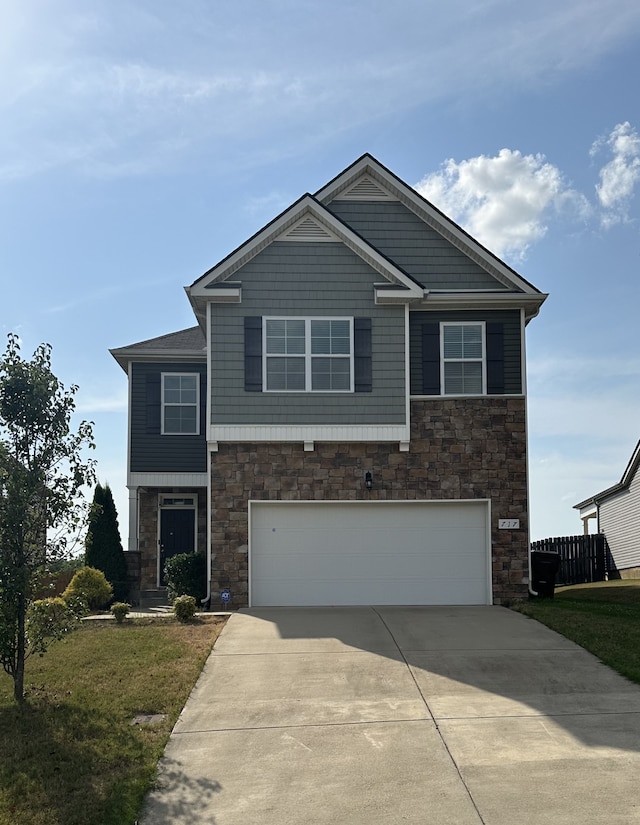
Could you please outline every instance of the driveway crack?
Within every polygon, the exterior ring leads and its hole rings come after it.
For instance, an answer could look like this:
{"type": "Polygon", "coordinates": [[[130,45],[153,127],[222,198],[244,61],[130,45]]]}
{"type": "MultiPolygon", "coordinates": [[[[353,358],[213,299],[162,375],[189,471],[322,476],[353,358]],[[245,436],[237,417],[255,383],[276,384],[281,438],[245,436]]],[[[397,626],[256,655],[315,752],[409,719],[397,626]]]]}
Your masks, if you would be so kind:
{"type": "Polygon", "coordinates": [[[432,711],[425,695],[419,684],[405,655],[388,625],[383,617],[377,609],[373,606],[371,608],[378,617],[387,631],[404,663],[410,676],[436,730],[442,744],[463,786],[471,804],[477,815],[480,823],[487,825],[480,812],[473,795],[443,735],[437,720],[432,711]]]}

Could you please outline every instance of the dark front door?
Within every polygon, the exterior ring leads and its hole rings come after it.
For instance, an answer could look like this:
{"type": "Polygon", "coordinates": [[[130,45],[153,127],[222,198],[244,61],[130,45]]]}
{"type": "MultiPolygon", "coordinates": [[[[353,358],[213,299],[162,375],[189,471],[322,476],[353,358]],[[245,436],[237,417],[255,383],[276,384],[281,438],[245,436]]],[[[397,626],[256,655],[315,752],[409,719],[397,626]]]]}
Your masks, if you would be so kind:
{"type": "Polygon", "coordinates": [[[164,567],[166,560],[177,554],[195,552],[195,509],[161,509],[160,514],[160,586],[166,586],[164,567]]]}

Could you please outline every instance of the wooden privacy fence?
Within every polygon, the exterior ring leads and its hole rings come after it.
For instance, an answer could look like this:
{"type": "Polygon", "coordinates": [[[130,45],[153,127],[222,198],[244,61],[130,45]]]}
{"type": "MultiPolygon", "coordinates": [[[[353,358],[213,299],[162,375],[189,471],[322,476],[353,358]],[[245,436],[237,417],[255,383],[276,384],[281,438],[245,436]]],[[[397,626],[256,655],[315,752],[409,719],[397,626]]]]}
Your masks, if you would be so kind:
{"type": "Polygon", "coordinates": [[[607,542],[604,534],[591,534],[543,539],[532,543],[531,548],[532,552],[538,551],[559,553],[561,559],[560,568],[556,576],[556,585],[564,585],[602,581],[606,579],[610,561],[607,542]]]}

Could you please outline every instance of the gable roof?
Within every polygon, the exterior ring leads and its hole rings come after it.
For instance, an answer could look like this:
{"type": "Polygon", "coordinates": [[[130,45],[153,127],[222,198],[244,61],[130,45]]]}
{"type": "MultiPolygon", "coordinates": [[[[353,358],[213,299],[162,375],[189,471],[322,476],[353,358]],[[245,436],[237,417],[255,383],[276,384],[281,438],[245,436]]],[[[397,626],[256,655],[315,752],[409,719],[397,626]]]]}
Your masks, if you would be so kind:
{"type": "Polygon", "coordinates": [[[509,288],[540,296],[545,300],[546,296],[494,254],[476,240],[457,224],[372,156],[366,153],[314,194],[316,199],[325,204],[340,197],[348,196],[354,199],[397,199],[467,256],[478,263],[501,283],[509,288]]]}
{"type": "Polygon", "coordinates": [[[629,487],[640,465],[640,439],[636,446],[629,462],[622,476],[620,482],[594,495],[575,505],[573,509],[583,509],[590,505],[597,505],[611,496],[623,491],[629,487]]]}
{"type": "Polygon", "coordinates": [[[167,359],[173,361],[202,360],[206,359],[205,342],[205,337],[200,327],[197,326],[167,334],[140,342],[109,350],[111,354],[126,373],[129,361],[158,361],[167,359]]]}
{"type": "Polygon", "coordinates": [[[198,317],[202,318],[207,300],[225,301],[240,300],[241,285],[228,280],[243,266],[272,242],[310,240],[316,242],[341,242],[371,266],[385,281],[385,293],[388,300],[393,300],[388,287],[395,287],[398,293],[396,298],[422,298],[425,290],[416,280],[367,241],[311,195],[307,193],[217,264],[186,288],[187,294],[198,317]]]}
{"type": "Polygon", "coordinates": [[[417,302],[444,309],[455,308],[524,308],[527,321],[537,314],[547,295],[542,293],[369,154],[365,154],[318,191],[315,195],[306,194],[185,289],[199,322],[203,325],[207,302],[240,302],[242,286],[230,280],[239,269],[274,241],[341,242],[371,266],[385,281],[384,289],[377,284],[376,300],[388,302],[417,302]],[[399,201],[423,222],[485,271],[497,284],[497,289],[466,289],[428,290],[403,268],[327,207],[333,202],[342,199],[368,201],[399,201]]]}

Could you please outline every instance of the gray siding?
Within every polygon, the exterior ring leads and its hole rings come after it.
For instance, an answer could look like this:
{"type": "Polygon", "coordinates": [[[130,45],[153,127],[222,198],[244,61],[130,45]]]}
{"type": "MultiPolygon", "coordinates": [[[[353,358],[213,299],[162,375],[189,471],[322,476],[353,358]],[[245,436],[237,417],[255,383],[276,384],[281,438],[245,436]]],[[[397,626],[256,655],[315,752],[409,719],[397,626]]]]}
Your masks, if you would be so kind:
{"type": "Polygon", "coordinates": [[[242,304],[212,305],[212,424],[339,425],[404,424],[406,415],[405,378],[404,306],[375,306],[373,284],[384,279],[341,243],[308,243],[274,242],[233,275],[235,280],[242,282],[242,304]],[[369,393],[288,393],[244,392],[244,316],[338,316],[371,317],[372,324],[373,391],[369,393]]]}
{"type": "MultiPolygon", "coordinates": [[[[131,431],[131,447],[130,466],[131,472],[206,472],[206,365],[202,363],[136,363],[132,364],[130,421],[131,431]],[[148,379],[158,381],[162,372],[197,372],[201,375],[200,406],[200,435],[161,435],[157,426],[150,426],[148,404],[148,379]]],[[[158,395],[157,404],[161,403],[158,395]]]]}
{"type": "Polygon", "coordinates": [[[399,202],[333,201],[327,207],[359,234],[418,281],[427,289],[490,289],[507,290],[504,286],[403,205],[399,202]]]}
{"type": "Polygon", "coordinates": [[[628,488],[607,500],[601,503],[599,510],[599,521],[600,531],[605,534],[617,569],[622,570],[627,568],[640,566],[640,475],[637,471],[628,488]]]}
{"type": "Polygon", "coordinates": [[[502,323],[504,334],[504,394],[522,394],[521,327],[521,316],[518,310],[505,311],[470,311],[452,312],[414,311],[410,312],[410,337],[411,395],[422,395],[422,324],[427,323],[437,323],[449,321],[481,321],[502,323]]]}

